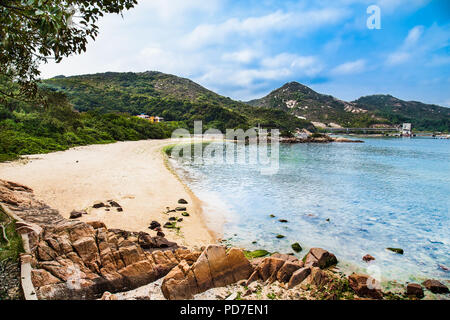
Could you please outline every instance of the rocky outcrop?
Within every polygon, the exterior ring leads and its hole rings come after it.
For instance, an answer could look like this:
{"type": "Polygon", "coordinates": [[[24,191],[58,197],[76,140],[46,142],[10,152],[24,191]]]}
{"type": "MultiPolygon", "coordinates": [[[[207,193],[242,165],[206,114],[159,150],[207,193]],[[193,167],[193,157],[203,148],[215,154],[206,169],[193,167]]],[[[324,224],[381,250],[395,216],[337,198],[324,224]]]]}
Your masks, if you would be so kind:
{"type": "Polygon", "coordinates": [[[101,221],[86,223],[74,220],[66,220],[56,211],[35,199],[30,188],[0,180],[0,203],[18,218],[17,231],[28,235],[27,252],[27,259],[31,261],[31,280],[39,299],[91,299],[101,297],[105,291],[114,292],[130,290],[154,281],[164,276],[181,262],[191,266],[200,256],[200,252],[195,252],[182,248],[162,237],[153,237],[143,232],[138,233],[115,229],[108,229],[101,221]]]}
{"type": "Polygon", "coordinates": [[[362,259],[363,261],[368,262],[375,260],[376,259],[372,256],[368,254],[366,254],[362,259]]]}
{"type": "Polygon", "coordinates": [[[318,267],[322,269],[324,269],[334,265],[338,263],[336,256],[333,254],[321,248],[311,248],[307,255],[305,256],[304,261],[305,266],[314,267],[318,267]]]}
{"type": "Polygon", "coordinates": [[[354,273],[348,277],[350,287],[354,290],[357,295],[361,297],[367,297],[375,299],[382,299],[383,296],[380,287],[379,283],[374,279],[368,276],[369,275],[359,274],[354,273]]]}
{"type": "Polygon", "coordinates": [[[240,249],[233,248],[227,251],[225,247],[214,245],[209,245],[202,253],[196,262],[190,266],[186,261],[182,261],[165,276],[161,287],[165,298],[173,300],[186,299],[191,299],[194,295],[215,287],[222,287],[248,278],[252,271],[251,265],[240,249]]]}

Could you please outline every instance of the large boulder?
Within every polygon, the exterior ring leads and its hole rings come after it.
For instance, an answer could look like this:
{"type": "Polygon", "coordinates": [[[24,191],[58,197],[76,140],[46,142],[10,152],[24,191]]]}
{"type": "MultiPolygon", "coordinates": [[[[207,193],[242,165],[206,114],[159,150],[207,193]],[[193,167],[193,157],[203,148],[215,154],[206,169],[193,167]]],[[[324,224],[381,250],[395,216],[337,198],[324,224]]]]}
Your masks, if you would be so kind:
{"type": "Polygon", "coordinates": [[[409,283],[407,286],[406,290],[406,294],[409,296],[417,297],[418,298],[422,298],[424,297],[424,293],[423,289],[421,285],[416,283],[409,283]]]}
{"type": "Polygon", "coordinates": [[[437,280],[434,280],[430,279],[425,281],[422,284],[429,290],[434,293],[439,294],[444,294],[449,292],[449,288],[437,280]]]}
{"type": "Polygon", "coordinates": [[[305,257],[304,262],[305,266],[314,267],[318,267],[322,269],[324,269],[334,265],[338,263],[336,256],[333,254],[321,248],[311,248],[307,255],[305,257]]]}
{"type": "Polygon", "coordinates": [[[380,287],[379,283],[374,279],[368,276],[369,275],[359,274],[354,273],[348,277],[350,287],[354,290],[357,295],[363,297],[367,297],[375,299],[382,299],[383,297],[380,287]]]}
{"type": "Polygon", "coordinates": [[[289,280],[288,284],[288,288],[290,289],[298,285],[304,281],[309,275],[311,272],[311,268],[309,267],[303,267],[294,272],[289,280]]]}
{"type": "Polygon", "coordinates": [[[191,266],[185,261],[181,262],[165,276],[161,288],[164,296],[168,299],[191,299],[194,295],[215,287],[222,287],[248,278],[252,272],[253,267],[240,249],[232,248],[227,252],[226,248],[218,245],[209,245],[202,253],[194,264],[191,266]]]}

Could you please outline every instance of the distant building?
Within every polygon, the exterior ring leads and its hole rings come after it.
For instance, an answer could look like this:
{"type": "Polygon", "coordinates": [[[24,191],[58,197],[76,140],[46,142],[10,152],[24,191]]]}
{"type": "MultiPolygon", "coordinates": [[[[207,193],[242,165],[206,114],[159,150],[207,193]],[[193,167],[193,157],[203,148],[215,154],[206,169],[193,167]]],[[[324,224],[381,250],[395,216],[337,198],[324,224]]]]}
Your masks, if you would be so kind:
{"type": "Polygon", "coordinates": [[[152,123],[156,123],[163,122],[164,120],[164,118],[157,116],[149,116],[145,114],[139,114],[141,115],[137,115],[136,117],[147,120],[152,123]]]}
{"type": "Polygon", "coordinates": [[[402,131],[401,132],[403,136],[410,136],[412,133],[412,124],[410,123],[403,123],[402,127],[402,131]]]}

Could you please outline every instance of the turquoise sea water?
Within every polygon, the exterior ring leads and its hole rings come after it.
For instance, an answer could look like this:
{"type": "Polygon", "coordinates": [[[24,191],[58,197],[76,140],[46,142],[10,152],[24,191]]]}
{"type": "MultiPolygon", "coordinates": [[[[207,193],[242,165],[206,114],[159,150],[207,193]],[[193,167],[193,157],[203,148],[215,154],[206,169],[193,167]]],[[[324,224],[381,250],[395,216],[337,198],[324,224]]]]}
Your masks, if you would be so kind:
{"type": "Polygon", "coordinates": [[[189,161],[178,162],[177,169],[189,186],[205,204],[205,213],[211,221],[220,220],[224,215],[227,220],[223,227],[223,239],[229,239],[232,244],[249,249],[263,248],[270,251],[292,252],[290,245],[298,241],[304,249],[298,256],[303,257],[309,247],[322,247],[336,254],[342,265],[349,264],[366,271],[368,266],[361,258],[368,253],[377,259],[370,265],[378,267],[382,280],[412,281],[428,277],[440,279],[450,279],[450,273],[440,266],[450,268],[450,140],[442,140],[422,138],[407,139],[391,138],[366,138],[364,144],[341,143],[280,145],[280,169],[276,175],[261,175],[259,165],[225,164],[194,164],[189,161]],[[404,255],[399,255],[386,250],[387,246],[404,249],[404,255]],[[277,234],[285,235],[285,239],[276,239],[277,234]],[[286,219],[289,223],[280,223],[277,219],[286,219]]]}

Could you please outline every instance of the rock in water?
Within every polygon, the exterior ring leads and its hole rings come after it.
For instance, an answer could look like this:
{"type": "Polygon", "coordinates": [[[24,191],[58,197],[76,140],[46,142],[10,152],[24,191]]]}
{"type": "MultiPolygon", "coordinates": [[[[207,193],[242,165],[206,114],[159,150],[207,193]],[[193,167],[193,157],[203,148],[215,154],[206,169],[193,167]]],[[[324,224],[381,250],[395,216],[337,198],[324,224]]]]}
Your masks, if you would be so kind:
{"type": "Polygon", "coordinates": [[[372,256],[368,254],[366,255],[362,258],[363,261],[368,262],[375,260],[376,259],[372,256]]]}
{"type": "Polygon", "coordinates": [[[321,248],[311,248],[307,255],[305,256],[304,260],[305,266],[314,267],[318,267],[322,269],[324,269],[334,265],[338,263],[337,259],[335,255],[321,248]]]}
{"type": "Polygon", "coordinates": [[[400,248],[388,248],[386,249],[395,253],[403,255],[404,254],[404,250],[400,248]]]}
{"type": "Polygon", "coordinates": [[[118,207],[117,210],[117,212],[123,212],[123,208],[122,207],[118,207]]]}
{"type": "Polygon", "coordinates": [[[184,212],[183,211],[182,216],[186,217],[190,216],[190,214],[186,212],[184,212]]]}
{"type": "Polygon", "coordinates": [[[176,207],[175,210],[178,211],[186,211],[187,210],[186,207],[176,207]]]}
{"type": "Polygon", "coordinates": [[[423,298],[424,296],[424,292],[422,287],[420,284],[412,283],[411,283],[407,285],[407,287],[406,294],[409,296],[413,296],[419,298],[423,298]]]}
{"type": "Polygon", "coordinates": [[[297,253],[302,251],[302,248],[298,242],[295,243],[291,245],[291,246],[294,251],[297,252],[297,253]]]}
{"type": "Polygon", "coordinates": [[[83,212],[75,211],[75,210],[71,212],[70,215],[70,219],[75,219],[80,218],[83,214],[83,212]]]}
{"type": "Polygon", "coordinates": [[[423,285],[429,290],[432,292],[437,294],[448,293],[449,291],[448,287],[443,284],[437,280],[434,280],[430,279],[425,281],[421,284],[423,285]]]}
{"type": "Polygon", "coordinates": [[[184,199],[179,199],[178,202],[180,204],[188,204],[188,202],[184,199]]]}
{"type": "Polygon", "coordinates": [[[279,233],[276,237],[277,239],[281,239],[286,237],[285,236],[280,234],[279,233]]]}
{"type": "Polygon", "coordinates": [[[382,299],[383,296],[381,291],[379,283],[374,279],[366,275],[354,273],[348,277],[350,286],[355,292],[359,296],[363,297],[367,297],[375,299],[382,299]]]}
{"type": "Polygon", "coordinates": [[[284,219],[279,219],[279,222],[284,223],[288,223],[288,220],[284,219]]]}

